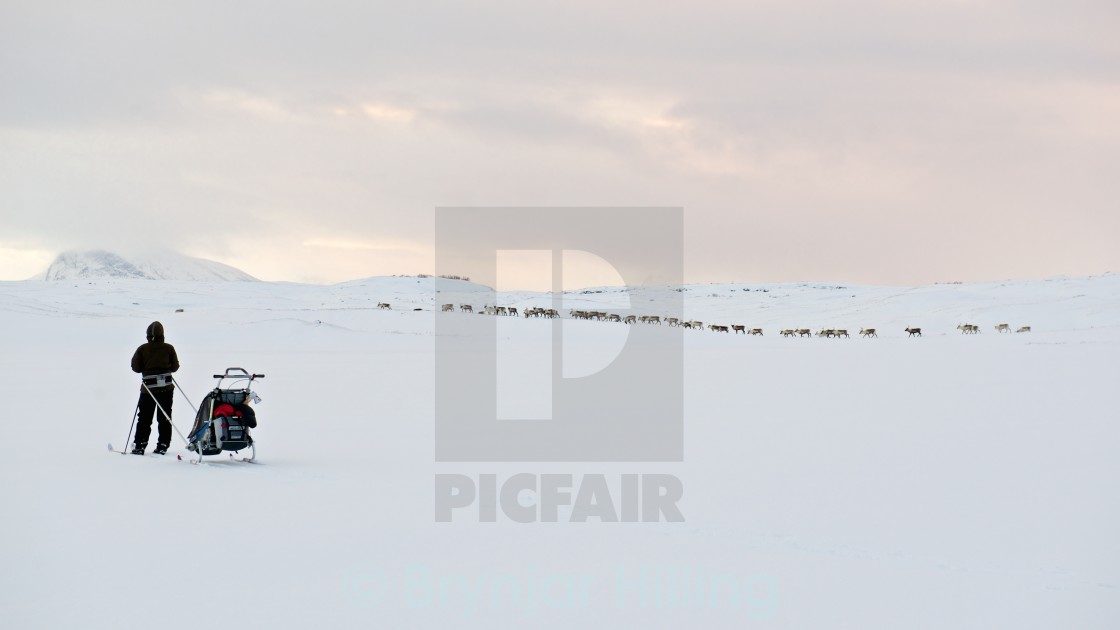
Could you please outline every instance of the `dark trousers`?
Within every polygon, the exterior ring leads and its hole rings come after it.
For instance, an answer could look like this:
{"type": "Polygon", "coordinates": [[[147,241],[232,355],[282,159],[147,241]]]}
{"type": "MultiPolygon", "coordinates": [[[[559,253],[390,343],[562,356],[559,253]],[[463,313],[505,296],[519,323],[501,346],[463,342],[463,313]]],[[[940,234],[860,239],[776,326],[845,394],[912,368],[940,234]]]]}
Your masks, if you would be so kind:
{"type": "Polygon", "coordinates": [[[163,412],[158,413],[158,443],[170,446],[172,431],[172,426],[170,422],[170,416],[172,409],[174,387],[151,389],[151,395],[142,388],[139,401],[138,421],[135,441],[136,445],[146,445],[149,439],[153,417],[157,410],[156,401],[168,415],[166,417],[163,412]]]}

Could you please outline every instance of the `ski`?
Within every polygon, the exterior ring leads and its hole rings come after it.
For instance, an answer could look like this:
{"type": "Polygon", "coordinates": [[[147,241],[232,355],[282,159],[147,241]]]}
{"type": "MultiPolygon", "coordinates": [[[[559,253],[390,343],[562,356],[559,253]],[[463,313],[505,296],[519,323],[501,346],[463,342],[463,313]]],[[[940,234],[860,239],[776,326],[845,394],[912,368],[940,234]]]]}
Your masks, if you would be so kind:
{"type": "MultiPolygon", "coordinates": [[[[178,453],[172,453],[170,452],[162,454],[153,452],[151,453],[147,453],[143,456],[149,456],[158,459],[164,458],[174,454],[177,461],[184,461],[188,463],[195,464],[201,463],[199,461],[191,458],[184,459],[182,454],[178,453]]],[[[130,452],[117,449],[116,450],[110,442],[107,447],[110,452],[121,454],[131,454],[130,452]]]]}

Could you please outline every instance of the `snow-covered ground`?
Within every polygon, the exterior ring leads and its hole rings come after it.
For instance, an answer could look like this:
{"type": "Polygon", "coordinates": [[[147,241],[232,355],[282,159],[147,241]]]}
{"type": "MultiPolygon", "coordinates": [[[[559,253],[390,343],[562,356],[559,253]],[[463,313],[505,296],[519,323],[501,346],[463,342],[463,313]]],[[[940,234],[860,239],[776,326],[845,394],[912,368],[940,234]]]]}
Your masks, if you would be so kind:
{"type": "MultiPolygon", "coordinates": [[[[685,462],[665,464],[438,464],[433,461],[433,309],[444,302],[485,304],[482,288],[464,283],[454,293],[434,295],[430,278],[375,278],[331,286],[252,282],[201,283],[129,280],[0,283],[0,367],[8,448],[0,461],[0,617],[5,628],[191,628],[232,624],[273,628],[541,627],[976,628],[1115,628],[1120,621],[1120,429],[1115,412],[1120,350],[1120,275],[919,287],[871,287],[826,283],[689,286],[684,294],[688,318],[765,328],[763,338],[665,329],[662,334],[685,334],[685,462]],[[259,466],[221,460],[194,467],[173,458],[111,455],[104,444],[123,446],[139,386],[127,363],[153,319],[162,321],[183,362],[177,379],[195,403],[214,385],[211,375],[233,365],[268,375],[259,385],[259,466]],[[667,473],[683,480],[685,523],[480,523],[469,514],[450,523],[433,522],[433,479],[437,473],[520,473],[667,473]],[[780,338],[779,328],[849,328],[852,339],[780,338]],[[1032,333],[998,335],[993,326],[1003,323],[1034,328],[1032,333]],[[980,324],[980,335],[960,335],[955,325],[980,324]],[[879,339],[857,338],[860,327],[877,327],[879,339]],[[908,338],[902,328],[922,327],[923,338],[908,338]]],[[[647,291],[600,290],[564,295],[564,308],[642,309],[647,291]]],[[[577,351],[618,343],[626,327],[602,322],[570,322],[577,351]]],[[[545,321],[510,318],[501,328],[512,341],[538,333],[545,321]]],[[[523,293],[500,296],[502,305],[551,306],[551,296],[523,293]]],[[[176,395],[176,424],[189,426],[188,400],[176,395]]]]}

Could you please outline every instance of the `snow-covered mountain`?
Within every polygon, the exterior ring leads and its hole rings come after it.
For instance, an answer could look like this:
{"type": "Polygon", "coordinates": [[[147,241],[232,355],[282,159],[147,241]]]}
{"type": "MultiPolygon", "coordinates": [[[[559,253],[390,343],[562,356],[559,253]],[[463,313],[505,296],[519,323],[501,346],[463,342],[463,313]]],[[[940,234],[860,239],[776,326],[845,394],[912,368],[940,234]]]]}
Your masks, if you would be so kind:
{"type": "Polygon", "coordinates": [[[168,252],[127,259],[117,254],[101,250],[80,252],[66,252],[59,255],[46,271],[35,279],[50,281],[63,280],[120,278],[180,281],[257,281],[254,277],[236,268],[217,262],[168,252]]]}

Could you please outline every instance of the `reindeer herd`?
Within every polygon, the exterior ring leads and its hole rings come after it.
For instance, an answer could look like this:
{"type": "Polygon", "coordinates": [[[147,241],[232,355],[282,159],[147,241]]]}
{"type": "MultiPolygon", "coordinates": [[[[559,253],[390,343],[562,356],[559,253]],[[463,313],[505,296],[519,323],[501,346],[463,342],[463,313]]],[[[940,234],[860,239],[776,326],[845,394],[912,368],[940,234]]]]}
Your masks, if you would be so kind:
{"type": "MultiPolygon", "coordinates": [[[[623,315],[601,311],[572,309],[568,314],[568,318],[598,321],[616,322],[631,325],[640,323],[673,326],[694,330],[708,330],[712,332],[764,336],[763,328],[752,328],[737,324],[728,325],[709,323],[706,327],[703,321],[651,315],[623,315]]],[[[478,313],[488,315],[554,319],[562,317],[557,309],[525,308],[520,311],[515,307],[485,305],[478,313]]],[[[786,337],[851,338],[847,329],[823,328],[815,332],[808,328],[782,329],[779,335],[786,337]]],[[[978,325],[964,323],[955,327],[963,334],[977,334],[981,331],[978,325]]],[[[878,338],[877,328],[861,328],[858,334],[863,338],[878,338]]],[[[904,331],[908,337],[922,337],[922,328],[905,327],[904,331]]],[[[1011,326],[1005,322],[994,326],[998,333],[1012,332],[1011,326]]],[[[459,304],[458,311],[462,313],[475,313],[473,306],[469,304],[459,304]]],[[[456,304],[448,303],[441,306],[442,312],[456,312],[456,304]]],[[[1024,325],[1015,330],[1016,333],[1031,333],[1031,326],[1024,325]]],[[[388,303],[379,303],[378,308],[392,308],[388,303]]]]}
{"type": "MultiPolygon", "coordinates": [[[[970,324],[964,323],[966,324],[959,324],[956,328],[961,331],[962,334],[979,334],[980,330],[979,325],[970,324]]],[[[995,330],[1000,333],[1011,333],[1011,326],[1006,323],[1002,323],[995,326],[995,330]]],[[[1021,326],[1014,332],[1019,333],[1027,333],[1031,332],[1031,326],[1021,326]]]]}

